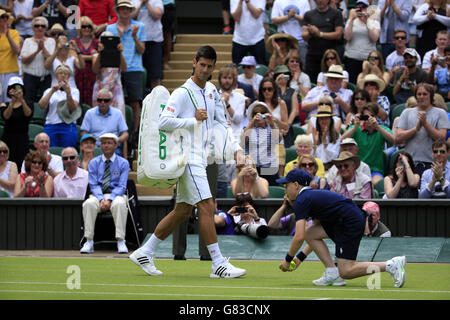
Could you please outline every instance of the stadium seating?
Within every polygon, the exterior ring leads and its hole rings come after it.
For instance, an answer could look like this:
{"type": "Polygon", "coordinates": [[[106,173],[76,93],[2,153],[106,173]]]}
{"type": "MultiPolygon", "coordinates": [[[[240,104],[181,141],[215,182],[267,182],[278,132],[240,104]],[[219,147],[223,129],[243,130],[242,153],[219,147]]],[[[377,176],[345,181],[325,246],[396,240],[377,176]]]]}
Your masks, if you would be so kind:
{"type": "Polygon", "coordinates": [[[384,179],[382,179],[376,183],[374,187],[374,197],[375,195],[375,190],[376,192],[376,198],[382,198],[385,193],[384,186],[384,179]]]}
{"type": "Polygon", "coordinates": [[[294,133],[294,137],[293,139],[294,141],[297,136],[297,135],[306,134],[306,131],[301,127],[297,125],[292,125],[292,126],[294,133]]]}
{"type": "Polygon", "coordinates": [[[36,135],[42,132],[43,132],[44,127],[41,125],[30,123],[29,126],[28,134],[29,136],[29,140],[30,146],[34,148],[34,140],[36,135]]]}
{"type": "Polygon", "coordinates": [[[352,90],[354,92],[357,88],[357,87],[354,83],[348,82],[347,85],[347,89],[352,90]]]}
{"type": "Polygon", "coordinates": [[[49,151],[51,154],[61,156],[62,150],[63,152],[64,147],[63,147],[54,146],[49,148],[49,151]]]}
{"type": "Polygon", "coordinates": [[[269,186],[269,193],[268,198],[283,198],[285,193],[285,188],[280,186],[269,186]]]}
{"type": "Polygon", "coordinates": [[[46,115],[47,111],[44,109],[40,108],[39,104],[36,101],[33,105],[34,111],[33,110],[33,115],[30,121],[30,123],[41,125],[43,126],[45,123],[46,115]]]}
{"type": "Polygon", "coordinates": [[[405,108],[405,104],[399,104],[395,106],[394,107],[390,113],[389,115],[391,128],[395,118],[400,116],[402,112],[403,112],[405,108]]]}
{"type": "Polygon", "coordinates": [[[289,161],[295,160],[298,156],[296,149],[291,147],[292,148],[286,148],[286,163],[291,162],[289,161]]]}
{"type": "Polygon", "coordinates": [[[128,132],[131,133],[133,129],[133,111],[132,107],[126,104],[125,105],[125,118],[128,128],[128,132]]]}
{"type": "Polygon", "coordinates": [[[4,129],[4,126],[2,125],[0,125],[0,139],[3,135],[4,129]]]}
{"type": "Polygon", "coordinates": [[[4,190],[0,190],[0,198],[10,198],[10,196],[8,192],[4,190]]]}

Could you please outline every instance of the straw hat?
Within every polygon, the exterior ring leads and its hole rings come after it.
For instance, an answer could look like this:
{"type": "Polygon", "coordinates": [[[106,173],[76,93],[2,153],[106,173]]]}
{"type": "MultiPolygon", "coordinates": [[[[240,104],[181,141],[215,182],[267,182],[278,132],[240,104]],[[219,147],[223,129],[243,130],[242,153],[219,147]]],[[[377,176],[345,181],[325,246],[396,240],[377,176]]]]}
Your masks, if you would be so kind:
{"type": "Polygon", "coordinates": [[[317,114],[313,114],[310,116],[315,117],[332,117],[336,115],[336,114],[333,113],[333,110],[331,106],[326,104],[322,104],[318,106],[318,109],[317,114]]]}
{"type": "Polygon", "coordinates": [[[131,2],[130,0],[118,0],[117,3],[117,5],[115,7],[116,12],[118,8],[121,7],[126,7],[131,8],[133,9],[134,7],[131,2]]]}
{"type": "Polygon", "coordinates": [[[8,15],[8,25],[11,25],[13,22],[15,20],[13,15],[6,11],[2,9],[0,9],[0,16],[4,15],[4,14],[8,15]]]}
{"type": "Polygon", "coordinates": [[[357,169],[360,165],[360,158],[352,153],[347,151],[344,151],[340,153],[338,158],[337,158],[332,161],[335,165],[339,164],[339,163],[350,159],[354,161],[355,162],[355,166],[357,169]]]}
{"type": "Polygon", "coordinates": [[[323,74],[325,77],[338,78],[344,79],[346,78],[343,73],[343,67],[340,65],[332,65],[328,68],[328,72],[323,74]]]}
{"type": "Polygon", "coordinates": [[[359,81],[358,86],[360,89],[364,89],[365,84],[368,82],[373,82],[377,83],[377,84],[379,91],[380,92],[384,91],[385,87],[385,83],[384,80],[383,80],[374,74],[367,74],[363,79],[359,81]]]}
{"type": "Polygon", "coordinates": [[[56,33],[61,33],[65,35],[67,35],[67,32],[61,24],[57,23],[55,23],[47,32],[48,35],[51,36],[56,33]]]}
{"type": "Polygon", "coordinates": [[[298,40],[294,37],[288,34],[284,33],[275,33],[268,38],[266,42],[266,49],[271,53],[273,53],[273,50],[272,39],[278,40],[276,39],[287,39],[290,44],[290,46],[296,49],[298,48],[298,40]]]}

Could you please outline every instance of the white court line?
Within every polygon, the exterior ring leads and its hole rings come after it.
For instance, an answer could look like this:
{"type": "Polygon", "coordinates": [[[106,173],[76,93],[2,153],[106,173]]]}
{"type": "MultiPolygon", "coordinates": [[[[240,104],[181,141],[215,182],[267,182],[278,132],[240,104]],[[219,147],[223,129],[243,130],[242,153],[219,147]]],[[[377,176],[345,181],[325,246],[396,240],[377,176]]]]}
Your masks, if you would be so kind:
{"type": "Polygon", "coordinates": [[[226,299],[235,298],[243,299],[241,298],[258,299],[262,300],[267,299],[294,300],[307,300],[305,299],[314,300],[334,299],[341,300],[382,300],[384,299],[356,298],[344,298],[338,297],[334,298],[303,297],[276,296],[272,296],[230,295],[201,294],[181,294],[173,293],[175,294],[165,293],[145,293],[123,292],[87,292],[72,290],[74,291],[43,291],[21,290],[0,290],[0,293],[25,293],[48,294],[73,294],[96,295],[119,295],[152,296],[172,296],[195,297],[220,298],[228,298],[226,299]]]}
{"type": "MultiPolygon", "coordinates": [[[[189,288],[224,289],[245,289],[268,290],[280,290],[284,291],[289,290],[309,290],[318,291],[322,290],[329,291],[336,291],[371,292],[371,291],[380,292],[413,293],[437,293],[450,294],[450,291],[426,290],[412,290],[400,288],[398,289],[377,289],[373,290],[367,289],[354,289],[342,287],[340,288],[332,288],[328,287],[324,288],[319,287],[315,288],[299,288],[277,287],[262,287],[230,286],[221,286],[199,285],[176,285],[154,284],[114,284],[92,283],[86,283],[82,282],[82,286],[104,286],[127,287],[152,287],[175,288],[189,288]]],[[[7,281],[0,281],[0,284],[16,284],[39,285],[66,285],[66,283],[43,282],[7,281]]]]}

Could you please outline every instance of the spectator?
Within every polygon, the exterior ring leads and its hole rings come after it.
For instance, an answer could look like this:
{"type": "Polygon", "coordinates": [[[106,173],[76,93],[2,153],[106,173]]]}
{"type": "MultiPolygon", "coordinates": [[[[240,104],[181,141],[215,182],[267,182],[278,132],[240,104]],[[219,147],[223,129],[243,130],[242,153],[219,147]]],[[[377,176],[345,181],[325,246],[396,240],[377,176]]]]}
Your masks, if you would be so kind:
{"type": "MultiPolygon", "coordinates": [[[[317,79],[317,86],[325,86],[326,84],[326,78],[324,75],[332,65],[338,65],[342,66],[341,60],[339,56],[337,51],[333,49],[327,49],[323,55],[321,62],[321,72],[318,74],[317,79]]],[[[347,84],[349,81],[349,75],[347,71],[343,70],[344,79],[342,83],[342,88],[347,88],[347,84]]]]}
{"type": "Polygon", "coordinates": [[[380,0],[378,3],[378,10],[380,10],[381,26],[380,42],[384,59],[394,50],[394,46],[393,42],[395,35],[395,31],[400,29],[405,31],[408,38],[409,24],[408,24],[412,9],[412,0],[380,0]]]}
{"type": "Polygon", "coordinates": [[[79,161],[78,153],[75,148],[71,147],[67,147],[61,153],[65,171],[57,175],[54,180],[53,198],[85,198],[86,191],[88,183],[88,171],[78,167],[79,161]]]}
{"type": "Polygon", "coordinates": [[[29,143],[28,128],[30,120],[33,114],[33,111],[24,98],[25,92],[24,83],[20,77],[11,77],[8,82],[7,91],[7,95],[12,100],[5,105],[0,106],[1,114],[5,122],[2,140],[11,147],[8,154],[10,159],[19,167],[29,150],[29,143]]]}
{"type": "Polygon", "coordinates": [[[267,0],[265,6],[263,22],[264,22],[265,36],[266,41],[272,35],[276,33],[277,33],[277,25],[276,25],[272,22],[271,15],[273,7],[274,1],[275,0],[267,0]]]}
{"type": "MultiPolygon", "coordinates": [[[[344,151],[352,153],[354,155],[358,155],[359,149],[357,142],[352,138],[346,138],[341,140],[340,149],[340,153],[344,152],[344,151]]],[[[362,174],[371,177],[371,172],[370,168],[365,162],[361,161],[359,166],[356,170],[357,174],[360,175],[362,174]]],[[[326,178],[328,182],[329,183],[333,183],[332,182],[336,177],[338,171],[337,167],[334,165],[327,171],[326,176],[326,178]]]]}
{"type": "Polygon", "coordinates": [[[8,12],[0,8],[0,47],[2,48],[0,51],[0,83],[2,90],[0,99],[0,103],[9,102],[10,100],[7,96],[7,84],[10,77],[18,76],[19,69],[18,58],[20,51],[20,37],[18,31],[14,29],[11,29],[11,25],[15,18],[8,12]],[[2,36],[4,33],[5,37],[2,36]]]}
{"type": "MultiPolygon", "coordinates": [[[[311,139],[315,144],[315,134],[317,130],[316,130],[318,126],[317,121],[317,117],[313,115],[312,115],[307,125],[307,133],[311,135],[311,139]]],[[[319,101],[318,105],[323,107],[321,108],[333,107],[333,99],[328,95],[323,95],[319,100],[319,101]]],[[[333,113],[334,114],[331,118],[333,122],[334,130],[335,131],[339,134],[341,132],[341,128],[342,122],[340,118],[333,113]]],[[[314,148],[316,148],[316,145],[314,145],[314,148]]],[[[337,158],[338,154],[336,154],[337,158]]]]}
{"type": "Polygon", "coordinates": [[[292,57],[300,58],[298,52],[298,40],[289,34],[279,32],[274,34],[268,38],[266,46],[268,51],[271,55],[268,66],[270,70],[274,70],[279,65],[283,65],[286,59],[292,57]]]}
{"type": "Polygon", "coordinates": [[[342,39],[343,29],[344,24],[342,15],[340,11],[330,7],[330,0],[315,0],[317,8],[306,12],[303,20],[302,37],[308,44],[308,49],[305,66],[305,72],[309,75],[311,79],[316,79],[321,69],[320,62],[326,49],[336,49],[340,40],[342,39]]]}
{"type": "Polygon", "coordinates": [[[12,12],[14,7],[14,0],[3,0],[0,5],[0,9],[2,9],[8,12],[12,12]]]}
{"type": "Polygon", "coordinates": [[[78,88],[75,81],[75,68],[80,69],[84,69],[84,59],[80,59],[79,54],[80,56],[81,52],[73,40],[69,42],[66,36],[59,36],[57,40],[55,49],[49,57],[47,57],[44,63],[44,67],[49,70],[51,70],[52,79],[51,86],[56,85],[59,81],[56,75],[56,70],[59,66],[63,65],[69,68],[70,72],[68,80],[70,86],[74,88],[78,88]]]}
{"type": "Polygon", "coordinates": [[[353,124],[354,120],[355,117],[360,115],[362,107],[367,103],[371,101],[371,98],[369,94],[366,90],[357,88],[352,96],[350,104],[350,112],[347,113],[345,123],[345,130],[347,130],[350,125],[353,124]]]}
{"type": "Polygon", "coordinates": [[[439,31],[448,29],[450,25],[450,17],[447,16],[447,0],[426,0],[417,10],[413,17],[413,23],[417,24],[418,33],[417,50],[422,58],[428,52],[435,47],[434,39],[439,31]]]}
{"type": "MultiPolygon", "coordinates": [[[[386,61],[386,69],[391,72],[391,81],[395,74],[398,70],[402,70],[406,68],[404,58],[404,53],[407,48],[406,44],[408,43],[408,36],[407,32],[401,29],[397,29],[394,33],[393,42],[395,46],[395,50],[387,56],[386,61]]],[[[419,68],[421,64],[421,57],[418,55],[416,64],[419,68]]]]}
{"type": "Polygon", "coordinates": [[[164,11],[163,1],[159,0],[149,0],[145,1],[137,0],[131,0],[135,8],[132,13],[132,18],[144,24],[145,28],[145,50],[142,57],[143,65],[147,72],[146,87],[150,89],[150,91],[155,87],[161,84],[162,73],[163,43],[163,29],[161,21],[164,11]]]}
{"type": "Polygon", "coordinates": [[[404,57],[406,68],[398,70],[394,75],[393,84],[394,82],[393,93],[395,102],[399,104],[401,103],[405,103],[407,99],[411,96],[413,96],[418,84],[424,82],[428,81],[428,74],[424,71],[417,67],[417,63],[419,55],[416,50],[411,48],[407,48],[404,52],[404,57]]]}
{"type": "MultiPolygon", "coordinates": [[[[225,65],[225,67],[230,67],[234,70],[237,80],[236,84],[234,85],[233,89],[241,89],[246,97],[246,107],[247,107],[253,102],[256,100],[255,92],[252,86],[246,83],[239,80],[239,76],[238,67],[236,64],[233,63],[225,65]]],[[[244,120],[245,122],[247,119],[247,124],[248,122],[247,117],[245,117],[244,120]]]]}
{"type": "MultiPolygon", "coordinates": [[[[103,88],[107,88],[113,95],[111,106],[121,111],[123,116],[125,117],[125,102],[121,78],[121,72],[125,72],[127,69],[127,65],[123,53],[124,48],[122,43],[119,43],[117,48],[120,53],[120,64],[119,68],[111,67],[101,67],[101,57],[104,47],[100,41],[98,47],[98,54],[94,54],[93,58],[92,69],[96,76],[96,81],[93,88],[93,101],[95,101],[99,91],[103,88]]],[[[100,38],[103,37],[112,36],[112,32],[104,31],[100,38]]]]}
{"type": "MultiPolygon", "coordinates": [[[[303,65],[300,58],[294,56],[292,57],[287,57],[285,61],[285,65],[287,65],[289,69],[292,76],[289,86],[293,89],[296,90],[297,94],[301,96],[301,97],[305,97],[311,88],[311,82],[309,77],[304,71],[303,65]]],[[[299,101],[300,102],[302,98],[300,98],[299,101]]]]}
{"type": "Polygon", "coordinates": [[[370,237],[391,237],[391,231],[381,222],[380,217],[380,209],[378,204],[374,202],[370,201],[363,204],[362,210],[366,211],[369,215],[366,220],[366,225],[364,235],[370,237]]]}
{"type": "Polygon", "coordinates": [[[450,102],[450,78],[448,77],[450,68],[449,69],[450,63],[450,45],[444,49],[445,55],[445,68],[440,68],[436,70],[440,62],[437,58],[433,58],[431,68],[429,74],[429,83],[437,84],[437,92],[444,98],[446,102],[450,102]]]}
{"type": "Polygon", "coordinates": [[[131,135],[131,140],[133,145],[137,145],[139,127],[141,114],[141,102],[143,98],[142,75],[144,68],[142,62],[142,56],[145,50],[145,25],[140,22],[131,19],[131,14],[133,7],[130,0],[117,0],[116,11],[118,14],[118,19],[117,23],[109,25],[106,30],[112,32],[114,36],[119,36],[124,49],[122,53],[125,59],[127,67],[126,71],[122,71],[122,84],[127,92],[128,96],[127,100],[129,105],[133,108],[133,120],[134,126],[131,135]]]}
{"type": "Polygon", "coordinates": [[[256,68],[257,64],[254,56],[245,56],[239,64],[242,68],[243,69],[243,73],[238,76],[238,81],[251,85],[254,91],[256,97],[258,94],[258,92],[261,81],[263,78],[263,76],[256,73],[256,68]]]}
{"type": "MultiPolygon", "coordinates": [[[[312,154],[313,148],[314,147],[312,139],[308,135],[304,134],[303,135],[299,135],[295,138],[294,145],[296,152],[298,156],[297,158],[287,163],[285,167],[284,176],[286,176],[288,172],[294,169],[299,167],[300,159],[303,155],[312,154]]],[[[316,175],[323,179],[325,172],[324,166],[321,160],[317,158],[314,158],[318,166],[318,171],[317,169],[316,175]]]]}
{"type": "Polygon", "coordinates": [[[377,114],[379,110],[378,104],[371,102],[362,107],[361,115],[359,117],[355,117],[353,126],[350,126],[349,130],[345,132],[342,136],[343,139],[351,137],[355,139],[359,147],[358,155],[360,159],[369,165],[371,171],[372,183],[374,187],[379,180],[383,179],[385,169],[384,164],[385,160],[382,152],[385,148],[386,142],[393,144],[394,142],[394,137],[391,130],[386,126],[379,124],[377,120],[377,114]]]}
{"type": "Polygon", "coordinates": [[[34,0],[32,12],[33,17],[42,16],[46,18],[48,22],[50,28],[55,24],[60,23],[58,24],[65,25],[66,21],[70,14],[70,10],[68,10],[69,5],[76,4],[71,0],[57,0],[53,1],[49,0],[34,0]]]}
{"type": "Polygon", "coordinates": [[[232,34],[232,30],[230,22],[231,17],[230,10],[230,1],[228,0],[222,0],[222,13],[223,25],[224,25],[222,34],[227,35],[232,34]]]}
{"type": "Polygon", "coordinates": [[[92,69],[93,55],[98,51],[98,39],[95,39],[95,35],[94,30],[95,26],[90,18],[86,16],[82,16],[77,23],[77,37],[74,38],[79,54],[77,59],[83,60],[84,68],[76,69],[75,72],[75,79],[77,87],[80,91],[80,103],[92,106],[92,101],[93,85],[96,79],[96,76],[92,69]]]}
{"type": "Polygon", "coordinates": [[[13,12],[16,19],[15,24],[15,28],[19,33],[23,40],[33,35],[32,25],[31,21],[33,20],[32,9],[34,0],[18,0],[14,2],[14,7],[13,12]]]}
{"type": "Polygon", "coordinates": [[[27,154],[24,161],[25,171],[24,173],[20,173],[17,177],[14,190],[14,197],[35,197],[48,198],[52,196],[53,190],[53,177],[46,173],[48,166],[47,157],[37,150],[35,150],[27,154]]]}
{"type": "Polygon", "coordinates": [[[101,212],[111,211],[116,229],[115,234],[119,254],[128,252],[125,239],[127,215],[128,213],[126,205],[127,200],[126,190],[129,168],[128,161],[117,155],[114,151],[117,147],[119,140],[117,136],[111,133],[106,133],[99,138],[101,142],[101,146],[103,154],[94,158],[89,164],[89,184],[91,193],[88,199],[83,202],[82,208],[84,224],[84,237],[87,239],[79,253],[94,253],[94,237],[95,221],[98,213],[101,212]]]}
{"type": "Polygon", "coordinates": [[[48,109],[44,127],[44,131],[50,136],[51,146],[59,146],[64,147],[77,145],[78,131],[77,133],[76,121],[81,115],[82,111],[79,105],[79,90],[75,87],[70,86],[69,79],[71,71],[68,67],[61,65],[56,68],[55,73],[57,80],[56,84],[44,91],[43,97],[38,102],[41,109],[48,109]]]}
{"type": "Polygon", "coordinates": [[[44,67],[44,61],[52,54],[49,52],[54,52],[56,43],[54,39],[46,37],[45,34],[48,24],[46,18],[42,17],[37,17],[32,20],[31,24],[34,35],[30,38],[25,39],[21,52],[21,57],[24,86],[27,88],[25,96],[25,100],[31,104],[40,99],[44,91],[51,86],[51,78],[50,71],[44,67]]]}
{"type": "Polygon", "coordinates": [[[235,204],[227,213],[232,216],[235,224],[237,224],[242,221],[243,223],[250,224],[264,225],[267,226],[267,223],[265,219],[259,217],[257,212],[254,207],[252,196],[248,193],[241,193],[236,195],[236,199],[235,204]]]}
{"type": "Polygon", "coordinates": [[[308,50],[308,46],[305,39],[302,36],[302,27],[304,20],[305,13],[311,10],[311,6],[309,0],[278,0],[274,2],[271,18],[274,24],[278,25],[278,31],[293,36],[297,40],[298,44],[297,46],[299,55],[303,63],[305,63],[308,50]]]}
{"type": "Polygon", "coordinates": [[[286,105],[288,118],[287,122],[289,126],[288,131],[283,135],[285,146],[289,147],[293,144],[294,134],[293,130],[291,126],[294,122],[298,116],[299,102],[296,91],[290,87],[290,82],[292,77],[291,73],[289,69],[286,65],[280,65],[274,70],[274,74],[273,78],[278,88],[278,96],[284,101],[286,105]]]}
{"type": "Polygon", "coordinates": [[[351,90],[343,88],[342,84],[345,77],[342,66],[338,65],[332,65],[324,75],[326,78],[326,86],[318,86],[310,90],[305,98],[302,102],[302,111],[308,112],[307,120],[309,120],[311,114],[316,113],[320,98],[325,95],[328,95],[333,98],[334,107],[333,112],[343,121],[345,121],[346,115],[350,110],[350,103],[353,92],[351,90]]]}
{"type": "Polygon", "coordinates": [[[256,101],[249,107],[248,114],[250,120],[248,126],[244,129],[244,133],[241,139],[241,146],[243,147],[245,154],[251,156],[251,158],[255,160],[256,168],[259,175],[267,179],[270,185],[277,185],[275,181],[278,176],[279,168],[280,164],[278,156],[279,154],[280,134],[268,105],[264,102],[256,101]]]}
{"type": "Polygon", "coordinates": [[[117,21],[117,15],[114,9],[114,0],[79,0],[78,6],[80,17],[85,16],[89,17],[92,21],[95,27],[94,32],[98,36],[105,31],[107,26],[117,21]]]}
{"type": "Polygon", "coordinates": [[[237,64],[249,51],[252,56],[254,56],[258,64],[267,65],[266,60],[265,43],[264,38],[265,32],[263,22],[263,14],[265,7],[265,0],[230,0],[230,12],[235,22],[232,45],[232,61],[237,64]]]}
{"type": "Polygon", "coordinates": [[[226,212],[221,210],[216,209],[214,216],[214,222],[216,229],[217,234],[220,235],[234,235],[234,222],[233,217],[226,212]]]}
{"type": "Polygon", "coordinates": [[[272,216],[269,220],[268,227],[272,229],[282,229],[283,234],[291,236],[295,235],[295,223],[296,225],[295,217],[295,213],[287,213],[288,208],[293,208],[293,202],[288,199],[287,195],[285,195],[282,205],[272,216]]]}
{"type": "Polygon", "coordinates": [[[395,137],[395,145],[405,144],[405,151],[412,156],[417,173],[421,176],[424,170],[431,168],[433,160],[431,153],[433,140],[445,139],[446,133],[450,126],[447,114],[444,110],[433,106],[431,100],[434,95],[434,90],[432,85],[422,83],[417,86],[415,93],[415,97],[418,103],[417,107],[408,108],[403,111],[397,125],[397,131],[395,137]]]}
{"type": "Polygon", "coordinates": [[[330,190],[350,199],[368,199],[372,197],[371,192],[372,189],[370,177],[356,171],[360,164],[360,158],[350,152],[345,151],[340,153],[338,158],[333,161],[338,170],[338,174],[331,184],[330,190]]]}
{"type": "Polygon", "coordinates": [[[449,152],[449,147],[445,140],[436,140],[432,146],[434,160],[430,168],[425,171],[422,176],[420,186],[419,198],[450,198],[450,190],[449,186],[450,178],[450,164],[448,161],[449,152]]]}
{"type": "MultiPolygon", "coordinates": [[[[175,32],[176,22],[177,22],[176,15],[176,9],[175,0],[163,0],[164,10],[163,17],[162,15],[161,21],[163,29],[163,36],[164,40],[163,45],[163,66],[164,70],[170,70],[169,62],[170,58],[170,54],[172,49],[172,39],[175,32]]],[[[229,1],[223,0],[222,3],[227,2],[229,7],[229,1]]]]}
{"type": "Polygon", "coordinates": [[[344,61],[347,70],[349,70],[349,82],[356,84],[357,80],[357,77],[362,70],[362,64],[371,51],[376,50],[376,44],[380,36],[380,25],[378,21],[372,17],[370,17],[367,9],[370,4],[366,1],[360,1],[362,0],[356,2],[356,10],[351,12],[347,21],[345,28],[345,38],[347,42],[345,46],[344,61]]]}
{"type": "Polygon", "coordinates": [[[410,154],[403,152],[399,152],[394,162],[394,165],[390,174],[384,178],[384,187],[385,195],[382,197],[387,199],[398,198],[418,198],[418,189],[420,182],[420,176],[416,173],[414,173],[414,164],[413,159],[410,154]]]}
{"type": "MultiPolygon", "coordinates": [[[[49,137],[45,132],[41,132],[35,136],[34,143],[34,148],[42,154],[47,160],[48,165],[46,170],[49,175],[53,178],[61,172],[63,171],[63,165],[61,157],[58,155],[51,154],[48,150],[50,146],[50,141],[49,137]]],[[[25,173],[25,160],[21,166],[21,173],[25,173]]]]}
{"type": "MultiPolygon", "coordinates": [[[[57,23],[53,25],[52,25],[50,29],[47,31],[47,35],[55,40],[55,43],[57,43],[58,38],[61,36],[67,36],[67,32],[61,24],[57,23]]],[[[40,16],[36,17],[37,18],[40,16]]],[[[47,28],[48,30],[48,25],[47,28]]]]}
{"type": "Polygon", "coordinates": [[[118,148],[114,151],[119,155],[126,154],[125,150],[120,150],[129,137],[128,128],[122,113],[117,109],[110,106],[114,95],[107,89],[101,89],[98,93],[97,100],[97,106],[88,110],[84,116],[80,130],[82,135],[90,132],[97,140],[97,146],[101,145],[99,137],[106,133],[112,133],[118,136],[118,148]]]}
{"type": "Polygon", "coordinates": [[[306,154],[301,156],[299,161],[298,168],[301,169],[305,170],[311,175],[312,179],[309,185],[312,189],[325,189],[329,190],[330,188],[326,179],[324,178],[318,177],[316,174],[318,170],[318,165],[315,157],[309,154],[306,154]]]}
{"type": "Polygon", "coordinates": [[[373,74],[384,80],[386,87],[390,83],[391,77],[390,72],[386,71],[385,68],[382,53],[376,50],[374,50],[369,53],[368,59],[363,62],[362,67],[362,72],[358,75],[356,84],[358,85],[361,80],[368,74],[373,74]]]}
{"type": "Polygon", "coordinates": [[[441,30],[436,34],[436,38],[435,42],[436,44],[436,48],[431,50],[426,53],[423,59],[422,69],[429,73],[431,67],[434,59],[438,60],[437,61],[436,70],[446,67],[445,58],[446,57],[445,53],[445,49],[450,43],[450,36],[447,30],[441,30]]]}
{"type": "Polygon", "coordinates": [[[269,184],[266,178],[260,177],[256,169],[256,165],[254,161],[250,156],[245,156],[245,164],[237,165],[236,168],[237,172],[236,177],[232,180],[230,184],[232,193],[236,196],[241,193],[249,193],[253,199],[258,199],[267,198],[269,191],[269,184]]]}
{"type": "Polygon", "coordinates": [[[340,137],[340,133],[336,130],[333,118],[336,114],[332,113],[332,108],[331,104],[321,104],[319,105],[317,114],[313,114],[312,116],[317,118],[315,126],[313,126],[310,137],[314,142],[314,155],[322,161],[326,171],[333,165],[332,161],[339,156],[340,137]]]}
{"type": "Polygon", "coordinates": [[[385,96],[380,96],[380,94],[385,88],[385,82],[375,74],[367,74],[359,83],[359,87],[365,90],[369,93],[371,102],[374,102],[378,106],[377,119],[379,123],[386,126],[390,126],[389,120],[390,104],[389,99],[385,96]]]}
{"type": "Polygon", "coordinates": [[[80,167],[85,170],[88,170],[88,166],[90,161],[91,160],[95,157],[96,139],[92,134],[83,134],[80,140],[80,150],[81,156],[80,167]]]}
{"type": "Polygon", "coordinates": [[[11,199],[14,195],[15,183],[18,175],[18,171],[16,163],[8,160],[9,158],[9,149],[6,143],[0,140],[0,189],[6,191],[10,195],[11,199]]]}

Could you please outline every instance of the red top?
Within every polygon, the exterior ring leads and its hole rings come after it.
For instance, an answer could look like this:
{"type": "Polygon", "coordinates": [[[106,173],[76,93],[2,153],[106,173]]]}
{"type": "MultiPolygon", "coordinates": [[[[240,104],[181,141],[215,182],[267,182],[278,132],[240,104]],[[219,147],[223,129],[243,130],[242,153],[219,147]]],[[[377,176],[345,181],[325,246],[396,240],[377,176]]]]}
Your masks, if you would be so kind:
{"type": "MultiPolygon", "coordinates": [[[[26,189],[24,197],[40,197],[39,190],[39,185],[36,181],[36,185],[33,189],[30,183],[29,187],[26,189]]],[[[19,175],[22,188],[25,184],[25,180],[27,176],[27,174],[25,173],[20,173],[19,175]]],[[[44,183],[45,183],[48,177],[47,173],[45,176],[44,183]]]]}
{"type": "Polygon", "coordinates": [[[95,25],[100,25],[105,23],[110,24],[117,22],[117,15],[114,9],[114,0],[80,0],[78,5],[80,14],[80,16],[78,17],[87,16],[92,20],[95,25]]]}

